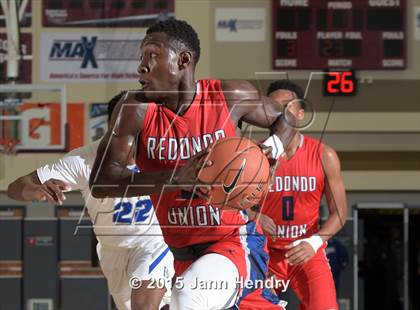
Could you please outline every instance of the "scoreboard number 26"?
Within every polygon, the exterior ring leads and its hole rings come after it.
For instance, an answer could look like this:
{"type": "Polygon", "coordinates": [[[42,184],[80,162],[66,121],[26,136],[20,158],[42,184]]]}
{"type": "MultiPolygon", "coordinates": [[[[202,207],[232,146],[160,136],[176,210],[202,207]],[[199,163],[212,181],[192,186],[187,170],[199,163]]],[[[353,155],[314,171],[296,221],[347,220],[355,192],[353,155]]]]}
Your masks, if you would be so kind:
{"type": "Polygon", "coordinates": [[[336,70],[326,71],[324,75],[324,96],[352,96],[356,94],[357,84],[357,80],[355,76],[355,72],[352,70],[344,70],[340,71],[336,70]]]}

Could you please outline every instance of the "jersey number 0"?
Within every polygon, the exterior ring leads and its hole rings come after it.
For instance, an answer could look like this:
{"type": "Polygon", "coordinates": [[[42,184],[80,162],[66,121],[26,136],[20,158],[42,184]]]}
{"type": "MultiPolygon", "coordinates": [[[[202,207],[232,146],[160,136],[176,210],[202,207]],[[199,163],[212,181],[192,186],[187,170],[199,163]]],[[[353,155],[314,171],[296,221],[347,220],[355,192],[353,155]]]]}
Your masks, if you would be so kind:
{"type": "Polygon", "coordinates": [[[286,196],[282,197],[282,219],[285,221],[293,221],[294,219],[294,197],[292,196],[286,196]]]}

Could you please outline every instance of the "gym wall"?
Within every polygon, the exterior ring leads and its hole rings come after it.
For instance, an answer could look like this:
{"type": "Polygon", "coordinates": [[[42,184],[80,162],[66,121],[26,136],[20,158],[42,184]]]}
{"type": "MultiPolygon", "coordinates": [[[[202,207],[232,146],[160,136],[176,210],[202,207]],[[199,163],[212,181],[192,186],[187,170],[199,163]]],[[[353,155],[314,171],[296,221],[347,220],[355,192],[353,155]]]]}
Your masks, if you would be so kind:
{"type": "MultiPolygon", "coordinates": [[[[358,71],[357,75],[360,80],[358,94],[351,98],[337,98],[325,130],[324,129],[332,100],[322,96],[320,77],[314,77],[310,84],[308,95],[317,112],[314,124],[306,130],[307,133],[319,137],[323,133],[323,141],[336,148],[342,160],[344,178],[348,190],[382,190],[386,191],[403,190],[415,191],[420,188],[419,172],[420,168],[420,114],[418,101],[420,97],[420,41],[415,41],[413,33],[414,25],[413,8],[420,3],[415,0],[407,0],[407,66],[406,70],[384,71],[358,71]]],[[[175,11],[177,18],[184,19],[193,25],[199,34],[201,42],[202,54],[197,70],[197,78],[211,77],[248,79],[264,92],[270,79],[284,78],[284,75],[260,74],[256,77],[255,72],[272,72],[271,65],[271,0],[212,0],[176,0],[175,11]],[[215,9],[222,7],[253,7],[265,9],[265,41],[252,43],[218,42],[215,39],[215,9]]],[[[77,83],[67,84],[67,94],[68,102],[85,102],[85,121],[87,125],[88,107],[91,102],[106,102],[121,90],[137,88],[137,83],[77,83]]],[[[36,61],[40,56],[41,32],[56,32],[83,31],[87,33],[110,32],[121,30],[143,33],[146,29],[122,28],[42,28],[41,1],[33,1],[32,6],[33,19],[31,28],[23,28],[23,32],[31,32],[33,36],[33,60],[32,80],[35,84],[40,82],[40,63],[36,61]]],[[[63,155],[59,154],[20,154],[16,156],[6,156],[0,153],[0,191],[5,191],[9,183],[19,176],[30,172],[41,165],[63,155]]],[[[310,71],[288,70],[289,76],[303,87],[307,88],[310,71]]],[[[266,132],[256,129],[257,135],[264,136],[266,132]]],[[[89,140],[86,131],[85,142],[89,140]]]]}

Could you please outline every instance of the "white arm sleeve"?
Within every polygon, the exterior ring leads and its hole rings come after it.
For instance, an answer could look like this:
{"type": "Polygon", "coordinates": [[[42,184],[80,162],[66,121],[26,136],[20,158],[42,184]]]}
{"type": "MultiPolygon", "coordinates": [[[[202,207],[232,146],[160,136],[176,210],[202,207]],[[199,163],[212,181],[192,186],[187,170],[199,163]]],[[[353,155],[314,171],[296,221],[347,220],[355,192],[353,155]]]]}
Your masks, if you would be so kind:
{"type": "Polygon", "coordinates": [[[46,165],[37,169],[37,174],[39,179],[41,183],[43,183],[50,179],[56,179],[60,180],[64,182],[70,186],[71,190],[80,190],[88,186],[90,171],[90,167],[86,163],[86,159],[80,155],[73,151],[64,157],[60,158],[56,161],[52,163],[46,165]]]}

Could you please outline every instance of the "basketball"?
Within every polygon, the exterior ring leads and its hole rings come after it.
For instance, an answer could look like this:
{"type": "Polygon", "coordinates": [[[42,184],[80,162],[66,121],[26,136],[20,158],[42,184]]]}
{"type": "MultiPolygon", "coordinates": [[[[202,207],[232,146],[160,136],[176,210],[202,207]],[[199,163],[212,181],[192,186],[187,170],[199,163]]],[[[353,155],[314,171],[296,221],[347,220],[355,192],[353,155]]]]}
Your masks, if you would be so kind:
{"type": "Polygon", "coordinates": [[[249,139],[241,137],[232,137],[217,141],[217,142],[211,146],[206,160],[212,162],[211,166],[205,167],[201,170],[198,176],[200,182],[211,185],[210,204],[215,207],[227,209],[246,209],[258,203],[266,192],[268,187],[269,175],[269,163],[266,157],[258,146],[249,139]]]}

